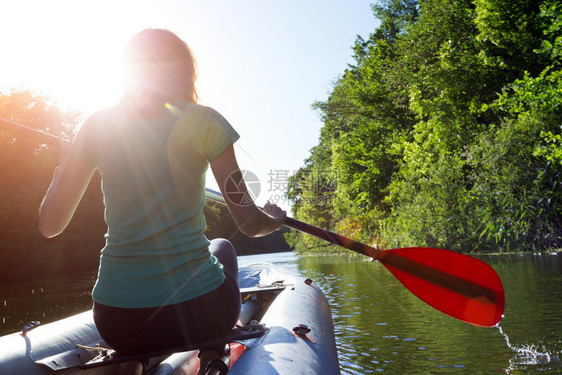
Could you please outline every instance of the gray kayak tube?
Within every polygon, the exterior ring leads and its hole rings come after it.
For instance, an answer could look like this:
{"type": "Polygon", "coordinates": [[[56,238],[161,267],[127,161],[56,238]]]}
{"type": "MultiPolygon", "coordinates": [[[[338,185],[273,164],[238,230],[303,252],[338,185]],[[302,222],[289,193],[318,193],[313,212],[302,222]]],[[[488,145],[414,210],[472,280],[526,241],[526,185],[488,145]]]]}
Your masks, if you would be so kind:
{"type": "Polygon", "coordinates": [[[272,267],[268,268],[261,265],[251,265],[246,272],[254,270],[256,274],[261,274],[271,282],[278,277],[286,287],[276,298],[260,321],[271,329],[262,339],[254,339],[259,342],[254,346],[250,346],[234,364],[228,374],[232,375],[253,374],[257,375],[282,374],[296,375],[307,374],[336,375],[340,374],[335,341],[334,328],[330,309],[326,298],[322,291],[310,280],[303,276],[296,273],[290,274],[280,274],[276,277],[272,267]],[[295,333],[293,329],[300,326],[306,327],[301,334],[295,333]],[[306,328],[311,331],[306,332],[306,328]]]}

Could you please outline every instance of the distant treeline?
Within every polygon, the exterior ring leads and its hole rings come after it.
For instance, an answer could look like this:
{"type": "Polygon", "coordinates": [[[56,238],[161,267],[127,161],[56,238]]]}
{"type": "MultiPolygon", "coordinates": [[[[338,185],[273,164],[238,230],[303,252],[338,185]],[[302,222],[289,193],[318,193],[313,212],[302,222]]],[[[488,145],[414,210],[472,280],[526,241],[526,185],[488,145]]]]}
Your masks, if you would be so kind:
{"type": "MultiPolygon", "coordinates": [[[[48,274],[90,272],[96,272],[99,262],[100,250],[104,246],[106,227],[103,217],[103,206],[100,175],[96,173],[69,226],[61,235],[51,239],[44,239],[37,228],[39,205],[48,187],[58,159],[58,151],[56,146],[41,145],[4,130],[0,124],[0,282],[23,280],[48,274]]],[[[63,112],[48,98],[25,91],[14,91],[0,95],[0,117],[54,134],[72,138],[80,117],[79,112],[63,112]]],[[[239,255],[291,250],[280,231],[258,239],[247,238],[238,231],[226,207],[214,202],[208,202],[205,211],[207,226],[206,236],[210,239],[220,237],[229,239],[234,245],[239,255]]]]}
{"type": "MultiPolygon", "coordinates": [[[[541,251],[562,247],[562,3],[558,0],[380,0],[371,7],[380,24],[366,39],[358,37],[353,47],[354,61],[335,83],[327,100],[313,104],[323,121],[318,145],[314,147],[304,165],[291,179],[289,195],[296,218],[368,243],[384,247],[431,246],[460,251],[541,251]]],[[[287,238],[298,250],[322,248],[322,241],[292,232],[287,238]]]]}

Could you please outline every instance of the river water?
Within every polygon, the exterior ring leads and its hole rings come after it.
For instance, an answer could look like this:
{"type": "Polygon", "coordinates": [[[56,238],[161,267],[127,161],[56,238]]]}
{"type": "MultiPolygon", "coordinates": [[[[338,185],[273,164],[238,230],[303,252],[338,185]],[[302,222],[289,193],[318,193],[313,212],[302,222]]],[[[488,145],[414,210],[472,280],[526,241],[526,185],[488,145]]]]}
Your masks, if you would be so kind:
{"type": "MultiPolygon", "coordinates": [[[[562,254],[524,255],[515,254],[480,257],[495,269],[501,277],[506,293],[506,307],[505,316],[499,326],[491,328],[476,327],[453,319],[431,308],[409,292],[379,262],[372,263],[359,256],[296,256],[292,252],[239,257],[240,265],[255,262],[268,262],[297,271],[311,278],[326,293],[333,315],[339,360],[342,374],[368,374],[381,372],[391,374],[489,374],[496,373],[519,374],[537,373],[544,374],[562,374],[562,254]]],[[[94,275],[85,275],[79,278],[60,277],[0,286],[0,335],[17,331],[24,323],[35,320],[45,323],[88,309],[91,303],[89,293],[94,281],[94,275]]]]}

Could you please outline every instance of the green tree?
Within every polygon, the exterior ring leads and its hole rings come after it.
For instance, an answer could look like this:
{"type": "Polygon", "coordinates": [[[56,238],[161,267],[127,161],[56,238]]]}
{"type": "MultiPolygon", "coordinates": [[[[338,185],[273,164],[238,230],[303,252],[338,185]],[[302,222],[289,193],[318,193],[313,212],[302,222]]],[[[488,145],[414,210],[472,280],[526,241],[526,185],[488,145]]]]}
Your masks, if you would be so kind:
{"type": "MultiPolygon", "coordinates": [[[[305,165],[291,181],[288,197],[294,201],[293,212],[297,218],[328,229],[337,229],[341,232],[356,232],[356,228],[361,228],[358,232],[369,233],[374,227],[371,218],[384,208],[381,204],[388,184],[400,158],[400,150],[392,145],[404,138],[414,121],[406,101],[407,91],[400,87],[399,76],[395,72],[397,68],[396,53],[397,39],[404,25],[417,17],[416,1],[394,1],[388,6],[373,6],[373,10],[381,20],[381,26],[365,40],[359,36],[354,47],[355,65],[349,67],[335,84],[332,93],[325,102],[316,102],[313,107],[319,111],[324,122],[319,145],[315,147],[305,165]],[[318,189],[311,177],[321,174],[333,182],[328,189],[318,189]],[[310,204],[319,200],[327,204],[310,204]],[[356,220],[351,218],[369,218],[369,220],[356,220]]],[[[316,239],[301,238],[301,242],[311,247],[320,245],[316,239]]],[[[364,239],[371,239],[369,234],[364,239]]]]}
{"type": "MultiPolygon", "coordinates": [[[[487,236],[482,236],[482,224],[489,230],[493,227],[483,213],[494,209],[491,205],[480,206],[474,191],[487,177],[469,158],[469,151],[482,135],[494,131],[492,125],[502,114],[496,110],[482,111],[512,79],[520,78],[525,70],[536,71],[545,68],[545,53],[537,53],[536,48],[542,44],[541,16],[537,2],[526,2],[525,6],[513,7],[494,1],[477,1],[475,9],[470,2],[439,1],[421,2],[421,18],[409,30],[407,39],[415,52],[427,58],[421,60],[410,79],[413,83],[410,105],[417,112],[419,120],[414,129],[414,141],[404,143],[404,165],[390,186],[389,202],[392,206],[392,214],[384,225],[385,238],[396,245],[420,245],[439,246],[466,251],[504,248],[487,236]],[[523,34],[521,41],[508,35],[523,34]]],[[[513,245],[513,234],[524,230],[512,223],[517,220],[514,216],[509,223],[513,245]]],[[[505,195],[503,200],[516,207],[527,206],[529,202],[516,202],[505,195]]],[[[514,161],[523,170],[526,162],[522,156],[514,156],[514,161]]],[[[507,165],[498,165],[506,176],[513,176],[507,165]]],[[[498,194],[497,190],[487,190],[492,194],[498,194]]],[[[505,234],[505,227],[499,231],[505,234]]],[[[526,134],[527,140],[533,136],[526,134]]]]}
{"type": "MultiPolygon", "coordinates": [[[[0,238],[1,278],[5,279],[65,271],[69,273],[96,269],[99,250],[103,244],[103,233],[105,233],[99,178],[94,179],[77,211],[75,218],[63,235],[51,240],[44,239],[37,228],[37,214],[40,203],[49,185],[54,168],[58,160],[58,148],[35,143],[0,128],[0,141],[2,149],[0,164],[0,189],[3,194],[0,204],[0,238]]],[[[56,135],[71,139],[82,114],[76,111],[62,111],[50,98],[27,91],[13,91],[0,95],[0,117],[15,122],[56,135]]]]}
{"type": "MultiPolygon", "coordinates": [[[[327,228],[353,234],[357,238],[390,246],[431,245],[464,251],[513,249],[515,245],[539,248],[559,246],[560,208],[560,126],[559,85],[561,31],[560,6],[556,1],[519,0],[515,3],[505,0],[425,0],[421,1],[387,0],[372,7],[382,24],[365,40],[359,36],[354,46],[355,64],[350,66],[337,81],[328,100],[314,104],[324,123],[319,142],[301,170],[293,177],[289,192],[295,217],[327,228]],[[316,191],[306,176],[323,169],[338,182],[334,191],[316,191]],[[306,204],[306,198],[319,193],[331,196],[330,205],[322,207],[306,204]]],[[[305,239],[292,233],[292,241],[306,243],[305,239]]]]}
{"type": "Polygon", "coordinates": [[[487,244],[506,250],[523,247],[537,250],[562,246],[562,195],[560,187],[562,183],[562,74],[560,67],[562,53],[562,6],[555,1],[541,5],[541,16],[545,25],[545,38],[538,52],[550,57],[551,64],[535,77],[528,73],[508,87],[502,94],[487,110],[498,112],[502,115],[496,126],[482,135],[471,149],[471,159],[480,175],[474,177],[473,196],[483,221],[480,235],[487,244]]]}

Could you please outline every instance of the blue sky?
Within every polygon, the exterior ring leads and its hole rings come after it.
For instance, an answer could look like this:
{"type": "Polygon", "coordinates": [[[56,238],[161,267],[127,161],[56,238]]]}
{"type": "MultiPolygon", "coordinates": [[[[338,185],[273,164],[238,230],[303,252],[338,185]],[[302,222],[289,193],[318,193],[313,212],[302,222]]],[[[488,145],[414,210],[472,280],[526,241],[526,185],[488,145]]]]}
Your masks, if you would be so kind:
{"type": "MultiPolygon", "coordinates": [[[[121,52],[127,40],[135,33],[147,27],[169,28],[185,40],[193,50],[199,65],[199,87],[202,104],[214,107],[226,117],[242,136],[236,148],[240,166],[255,173],[261,182],[260,205],[268,198],[276,202],[286,176],[301,167],[311,148],[317,143],[321,122],[318,114],[311,109],[312,102],[326,99],[333,83],[353,61],[351,48],[358,35],[366,37],[378,26],[370,7],[372,0],[189,0],[132,1],[19,0],[3,6],[0,25],[3,54],[0,64],[0,90],[5,91],[11,88],[28,88],[51,96],[62,106],[82,109],[86,114],[113,103],[121,94],[121,52]]],[[[218,188],[210,177],[207,186],[218,188]]]]}

